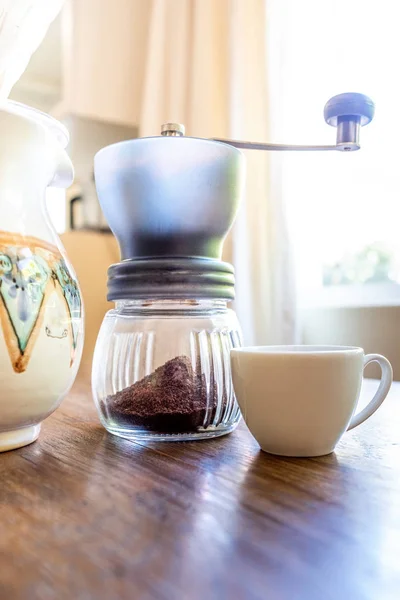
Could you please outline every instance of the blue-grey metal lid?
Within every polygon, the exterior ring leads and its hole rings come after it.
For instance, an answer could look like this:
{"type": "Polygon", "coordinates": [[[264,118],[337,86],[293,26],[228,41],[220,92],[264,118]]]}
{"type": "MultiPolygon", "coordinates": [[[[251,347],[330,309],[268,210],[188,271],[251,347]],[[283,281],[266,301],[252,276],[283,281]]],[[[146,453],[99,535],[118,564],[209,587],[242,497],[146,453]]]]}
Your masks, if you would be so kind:
{"type": "Polygon", "coordinates": [[[235,148],[226,144],[208,140],[181,136],[161,136],[120,142],[102,149],[95,157],[95,170],[96,186],[100,203],[106,219],[118,241],[123,259],[136,259],[150,257],[185,257],[196,256],[219,260],[222,255],[223,242],[236,216],[244,187],[245,175],[245,163],[243,154],[235,148]]]}

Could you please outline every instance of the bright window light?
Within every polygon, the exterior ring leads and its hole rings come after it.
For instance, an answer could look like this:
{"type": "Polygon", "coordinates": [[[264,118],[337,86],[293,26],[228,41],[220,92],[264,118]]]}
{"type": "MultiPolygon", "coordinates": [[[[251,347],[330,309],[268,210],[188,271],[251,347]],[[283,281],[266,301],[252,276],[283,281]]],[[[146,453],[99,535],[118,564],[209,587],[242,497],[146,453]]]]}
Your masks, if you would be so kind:
{"type": "Polygon", "coordinates": [[[279,16],[280,40],[279,102],[275,103],[273,117],[279,123],[273,127],[282,142],[334,144],[336,130],[325,124],[322,113],[325,102],[332,96],[344,92],[361,92],[371,97],[376,105],[376,115],[371,124],[361,130],[361,151],[349,154],[336,152],[316,153],[287,153],[282,156],[283,190],[287,205],[297,264],[299,289],[305,301],[319,290],[338,285],[353,286],[359,295],[366,283],[400,283],[400,118],[399,114],[400,80],[398,73],[400,50],[400,4],[394,0],[371,1],[366,0],[275,0],[274,13],[279,16]]]}

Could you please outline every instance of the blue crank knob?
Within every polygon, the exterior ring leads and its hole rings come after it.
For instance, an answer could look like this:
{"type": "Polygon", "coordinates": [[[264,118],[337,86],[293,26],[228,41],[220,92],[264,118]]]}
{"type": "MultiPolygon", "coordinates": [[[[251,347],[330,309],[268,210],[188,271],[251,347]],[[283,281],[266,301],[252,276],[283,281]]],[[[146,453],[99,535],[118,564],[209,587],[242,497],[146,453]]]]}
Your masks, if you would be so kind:
{"type": "Polygon", "coordinates": [[[367,125],[372,119],[374,115],[375,109],[373,101],[368,97],[359,93],[345,93],[333,97],[325,104],[324,113],[325,120],[328,124],[337,128],[336,135],[336,149],[342,151],[354,151],[360,149],[359,135],[361,126],[367,125]]]}
{"type": "Polygon", "coordinates": [[[324,117],[326,122],[330,125],[337,127],[340,122],[344,120],[355,120],[362,126],[367,125],[373,118],[375,110],[374,102],[367,96],[360,93],[344,93],[335,96],[326,103],[324,110],[324,117]]]}

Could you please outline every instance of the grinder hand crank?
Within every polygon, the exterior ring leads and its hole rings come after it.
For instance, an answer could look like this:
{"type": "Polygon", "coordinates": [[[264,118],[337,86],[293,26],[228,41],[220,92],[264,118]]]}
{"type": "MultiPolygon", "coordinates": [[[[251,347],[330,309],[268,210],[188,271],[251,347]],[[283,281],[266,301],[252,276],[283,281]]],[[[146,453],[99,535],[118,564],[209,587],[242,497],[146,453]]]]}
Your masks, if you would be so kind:
{"type": "MultiPolygon", "coordinates": [[[[330,125],[337,128],[336,145],[293,145],[243,141],[218,138],[213,138],[214,141],[222,142],[240,149],[262,150],[269,151],[325,151],[336,150],[348,152],[360,149],[359,138],[360,127],[366,125],[373,119],[375,108],[373,101],[368,97],[359,93],[345,93],[333,97],[326,104],[324,110],[325,121],[330,125]]],[[[162,126],[162,135],[184,135],[184,125],[173,123],[167,123],[162,126]]]]}

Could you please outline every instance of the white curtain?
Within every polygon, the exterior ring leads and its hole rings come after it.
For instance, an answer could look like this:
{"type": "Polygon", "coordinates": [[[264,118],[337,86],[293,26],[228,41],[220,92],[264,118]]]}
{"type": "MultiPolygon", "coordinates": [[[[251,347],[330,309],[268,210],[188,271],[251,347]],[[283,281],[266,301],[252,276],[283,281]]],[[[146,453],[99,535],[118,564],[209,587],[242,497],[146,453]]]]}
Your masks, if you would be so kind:
{"type": "Polygon", "coordinates": [[[49,26],[61,9],[64,0],[55,0],[51,2],[32,0],[0,0],[0,96],[2,100],[7,98],[13,86],[21,76],[25,70],[31,57],[43,40],[49,26]]]}
{"type": "MultiPolygon", "coordinates": [[[[270,91],[273,87],[268,71],[267,16],[266,12],[268,0],[151,0],[151,12],[140,125],[140,135],[158,135],[160,124],[168,121],[185,123],[187,135],[199,137],[229,137],[238,139],[266,141],[270,139],[270,91]]],[[[247,164],[247,184],[243,205],[232,232],[226,241],[224,259],[234,263],[236,271],[236,309],[243,328],[245,344],[264,344],[293,343],[296,333],[296,310],[294,276],[285,212],[280,188],[279,165],[268,152],[246,152],[247,164]]]]}

